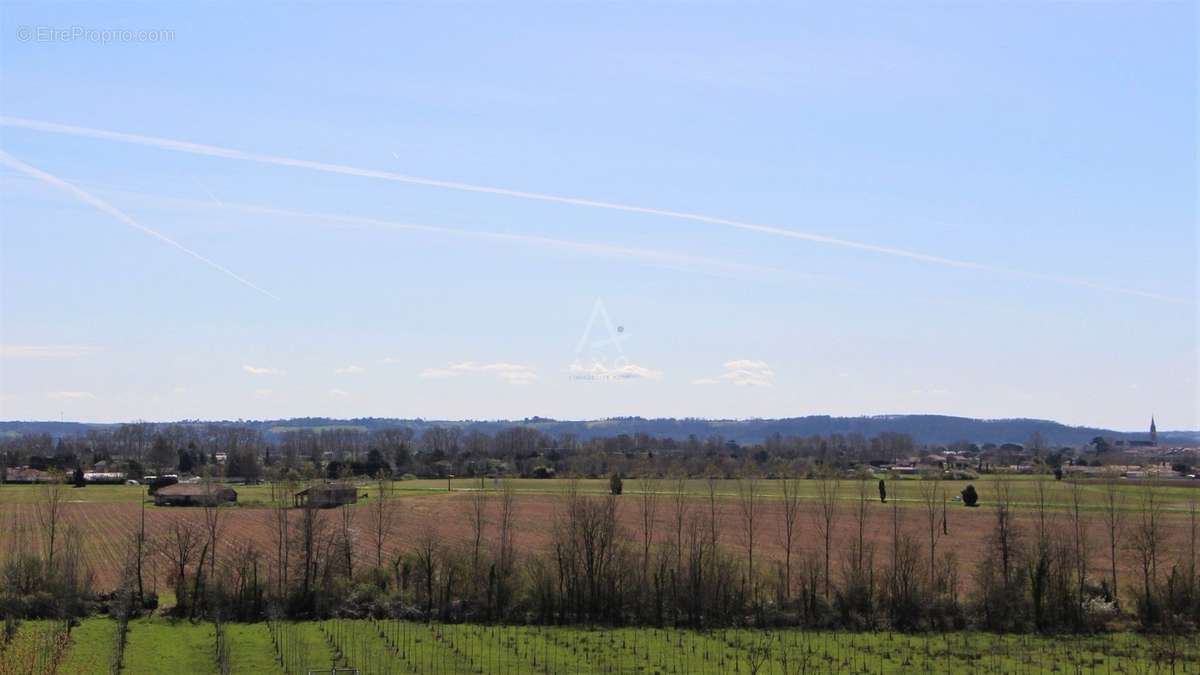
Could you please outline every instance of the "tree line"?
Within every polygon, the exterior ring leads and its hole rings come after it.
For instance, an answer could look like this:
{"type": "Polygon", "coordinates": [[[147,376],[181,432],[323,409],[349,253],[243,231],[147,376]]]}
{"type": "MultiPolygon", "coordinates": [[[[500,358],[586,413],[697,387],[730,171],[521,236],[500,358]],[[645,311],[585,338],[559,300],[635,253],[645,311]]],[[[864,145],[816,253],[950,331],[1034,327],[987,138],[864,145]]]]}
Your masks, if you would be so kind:
{"type": "Polygon", "coordinates": [[[8,617],[65,617],[105,610],[125,617],[158,605],[145,580],[151,566],[166,570],[176,603],[169,611],[181,616],[236,620],[368,616],[451,621],[711,627],[739,625],[920,631],[978,628],[1002,632],[1093,632],[1135,623],[1147,631],[1191,632],[1200,624],[1200,570],[1196,569],[1200,523],[1196,491],[1187,506],[1187,532],[1170,534],[1160,492],[1148,483],[1133,495],[1114,479],[1097,483],[1037,481],[1035,504],[1018,520],[1012,482],[1004,476],[988,482],[982,508],[989,509],[987,543],[968,567],[947,540],[946,502],[952,484],[941,480],[898,481],[848,480],[827,466],[806,487],[799,475],[785,476],[771,506],[783,516],[767,518],[766,479],[750,473],[737,478],[734,497],[719,496],[715,477],[697,496],[681,473],[664,491],[661,483],[632,478],[633,490],[613,489],[609,495],[585,494],[574,479],[555,498],[548,545],[534,551],[516,546],[517,523],[523,504],[506,480],[496,491],[474,491],[462,503],[454,537],[429,520],[419,525],[416,536],[397,541],[401,502],[390,497],[395,483],[381,476],[368,505],[330,509],[291,505],[291,495],[305,485],[283,476],[271,484],[272,506],[261,511],[272,535],[263,541],[233,541],[223,535],[229,510],[212,505],[173,520],[167,531],[148,536],[143,519],[126,540],[122,580],[114,594],[93,594],[79,533],[63,519],[62,486],[42,485],[34,522],[8,537],[0,578],[0,610],[8,617]],[[1087,566],[1098,549],[1111,566],[1099,575],[1087,566]],[[1137,572],[1128,579],[1118,573],[1121,556],[1135,560],[1137,572]],[[1104,495],[1099,510],[1083,496],[1091,484],[1104,495]],[[783,542],[783,557],[765,555],[765,541],[783,542]],[[884,539],[869,536],[883,518],[884,539]],[[1066,511],[1050,505],[1066,497],[1066,511]],[[1095,520],[1105,535],[1094,540],[1095,520]]]}
{"type": "MultiPolygon", "coordinates": [[[[796,437],[773,434],[754,444],[741,444],[718,435],[701,438],[692,435],[679,439],[642,433],[596,436],[583,441],[573,433],[550,435],[528,426],[512,426],[490,434],[453,426],[431,426],[419,432],[409,427],[389,427],[368,431],[347,428],[284,430],[269,435],[251,426],[219,424],[153,424],[137,423],[53,438],[47,434],[24,434],[0,439],[0,480],[4,480],[10,467],[29,465],[36,469],[69,472],[103,462],[110,471],[126,473],[132,478],[168,473],[209,474],[252,481],[286,468],[297,478],[320,476],[335,477],[345,472],[361,476],[374,476],[380,472],[399,477],[495,476],[544,477],[575,475],[600,478],[611,474],[664,476],[677,472],[733,478],[749,468],[776,477],[798,459],[849,465],[870,462],[881,464],[944,448],[919,446],[908,435],[885,431],[871,438],[857,433],[796,437]]],[[[959,443],[949,449],[977,453],[990,451],[1003,460],[1013,456],[1021,446],[959,443]]],[[[1061,451],[1047,450],[1043,457],[1052,464],[1061,461],[1061,451]]]]}

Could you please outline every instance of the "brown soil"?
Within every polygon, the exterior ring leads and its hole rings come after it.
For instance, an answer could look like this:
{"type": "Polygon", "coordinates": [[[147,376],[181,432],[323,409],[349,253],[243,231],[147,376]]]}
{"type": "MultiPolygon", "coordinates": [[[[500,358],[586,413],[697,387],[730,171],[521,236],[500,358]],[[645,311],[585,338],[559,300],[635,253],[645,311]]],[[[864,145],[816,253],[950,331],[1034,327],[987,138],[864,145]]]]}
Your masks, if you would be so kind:
{"type": "MultiPolygon", "coordinates": [[[[110,589],[116,584],[128,544],[137,528],[139,513],[137,504],[67,504],[65,518],[83,534],[84,550],[100,589],[110,589]]],[[[385,557],[413,547],[414,542],[428,531],[434,532],[445,546],[468,547],[471,533],[468,515],[469,495],[405,496],[397,500],[395,529],[385,548],[385,557]]],[[[937,554],[952,550],[957,557],[959,573],[964,592],[973,585],[972,572],[986,554],[995,514],[990,508],[970,509],[954,502],[948,509],[948,535],[941,535],[941,509],[936,513],[937,554]]],[[[539,553],[551,542],[561,502],[560,497],[523,495],[517,497],[515,546],[518,554],[539,553]]],[[[270,509],[239,507],[221,509],[221,547],[250,543],[259,547],[269,559],[273,545],[270,509]]],[[[776,500],[762,501],[755,528],[756,560],[782,560],[785,548],[782,503],[776,500]]],[[[0,547],[0,556],[23,542],[40,547],[40,538],[31,504],[6,505],[0,519],[7,543],[0,547]]],[[[737,499],[723,499],[718,503],[721,545],[735,555],[744,555],[747,529],[737,499]]],[[[875,502],[869,503],[865,541],[875,548],[877,564],[883,567],[890,552],[892,508],[875,502]]],[[[1099,512],[1086,514],[1090,573],[1095,579],[1109,574],[1108,537],[1099,512]]],[[[147,508],[147,531],[152,541],[161,541],[177,518],[203,526],[201,508],[147,508]]],[[[816,503],[807,502],[797,522],[794,555],[821,555],[822,543],[817,526],[816,503]]],[[[837,568],[857,535],[852,502],[839,502],[833,537],[834,564],[837,568]]],[[[354,507],[353,525],[358,559],[365,566],[374,562],[371,504],[354,507]]],[[[1185,514],[1164,514],[1168,561],[1186,559],[1188,522],[1185,514]]],[[[929,531],[925,510],[909,503],[900,509],[903,530],[927,556],[929,531]]],[[[636,549],[641,542],[637,496],[621,497],[619,517],[627,542],[636,549]]],[[[668,542],[674,538],[674,503],[664,495],[657,502],[655,541],[668,542]]],[[[1127,588],[1141,572],[1131,551],[1118,550],[1118,569],[1127,588]]],[[[1066,541],[1071,532],[1068,514],[1053,513],[1047,526],[1055,541],[1066,541]]],[[[1022,510],[1016,518],[1024,541],[1030,542],[1037,524],[1032,512],[1022,510]]],[[[686,499],[688,514],[707,515],[708,503],[703,498],[686,499]]],[[[492,501],[483,546],[490,547],[495,538],[494,518],[497,504],[492,501]]],[[[341,510],[321,511],[325,528],[341,527],[341,510]]],[[[1126,513],[1127,529],[1136,523],[1140,514],[1126,513]]],[[[165,586],[164,576],[159,576],[158,587],[165,586]]],[[[292,511],[293,522],[300,515],[292,511]]]]}

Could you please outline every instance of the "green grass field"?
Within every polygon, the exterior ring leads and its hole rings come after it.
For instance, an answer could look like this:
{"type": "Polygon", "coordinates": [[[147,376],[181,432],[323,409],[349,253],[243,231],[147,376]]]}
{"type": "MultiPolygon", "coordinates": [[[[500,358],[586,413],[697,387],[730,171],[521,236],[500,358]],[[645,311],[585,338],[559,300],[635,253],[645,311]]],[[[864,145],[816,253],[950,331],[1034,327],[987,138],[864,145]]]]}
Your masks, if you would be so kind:
{"type": "MultiPolygon", "coordinates": [[[[290,673],[303,673],[310,669],[330,669],[336,665],[337,659],[329,638],[324,627],[326,622],[272,622],[264,625],[268,628],[266,647],[282,672],[290,673]]],[[[240,648],[231,647],[231,667],[236,672],[243,672],[243,661],[239,661],[232,653],[240,648]]]]}
{"type": "Polygon", "coordinates": [[[218,672],[216,658],[214,625],[207,623],[196,623],[155,618],[130,621],[123,662],[123,672],[134,673],[186,673],[198,675],[218,672]]]}
{"type": "Polygon", "coordinates": [[[117,623],[111,619],[98,617],[85,619],[70,631],[70,647],[60,665],[57,672],[63,675],[102,675],[110,672],[110,667],[113,657],[117,623]]]}
{"type": "MultiPolygon", "coordinates": [[[[499,491],[499,483],[492,479],[423,479],[391,482],[394,497],[405,497],[471,492],[482,489],[490,492],[499,491]]],[[[1040,480],[1046,489],[1049,507],[1058,510],[1067,509],[1069,496],[1068,484],[1048,476],[1014,476],[1009,479],[1009,486],[1017,508],[1031,507],[1037,500],[1037,484],[1040,480]]],[[[136,503],[147,498],[144,486],[94,485],[83,488],[67,488],[66,498],[69,503],[136,503]]],[[[1156,485],[1154,489],[1161,506],[1167,511],[1186,512],[1189,499],[1200,499],[1200,481],[1181,481],[1167,485],[1156,485]]],[[[511,484],[517,495],[550,496],[563,494],[570,482],[565,479],[511,479],[511,484]]],[[[915,477],[888,481],[888,499],[904,505],[913,505],[919,501],[920,480],[915,477]]],[[[273,502],[270,484],[248,486],[236,486],[239,508],[267,507],[273,502]]],[[[0,485],[0,507],[8,504],[35,503],[40,492],[35,485],[0,485]]],[[[645,489],[669,496],[677,489],[675,481],[626,479],[624,483],[624,495],[634,497],[645,489]]],[[[1103,481],[1082,479],[1085,510],[1100,510],[1105,488],[1103,481]]],[[[1143,483],[1121,481],[1119,488],[1125,510],[1137,511],[1144,489],[1143,483]]],[[[980,494],[980,507],[990,506],[995,494],[996,476],[987,475],[972,481],[980,494]]],[[[576,485],[585,494],[603,495],[609,492],[608,479],[581,479],[576,485]]],[[[783,496],[782,482],[778,480],[759,480],[757,490],[767,499],[777,499],[783,496]]],[[[850,501],[858,498],[861,481],[841,480],[838,489],[839,500],[850,501]]],[[[720,498],[735,498],[739,493],[738,480],[717,480],[714,487],[720,498]]],[[[707,480],[694,479],[684,482],[684,492],[694,497],[707,497],[709,486],[707,480]]],[[[800,481],[801,497],[809,501],[817,498],[818,482],[813,480],[800,481]]],[[[359,480],[360,492],[374,498],[377,488],[373,481],[359,480]]],[[[951,496],[966,487],[969,481],[946,481],[945,488],[951,496]]],[[[864,486],[869,500],[878,500],[877,483],[870,481],[864,486]]]]}
{"type": "MultiPolygon", "coordinates": [[[[286,672],[280,665],[273,647],[270,626],[264,622],[256,624],[224,624],[223,628],[232,672],[241,675],[282,675],[286,672]]],[[[315,664],[321,660],[320,653],[304,660],[315,664]]]]}
{"type": "MultiPolygon", "coordinates": [[[[348,667],[365,675],[403,673],[589,673],[734,674],[853,673],[888,675],[906,673],[1149,673],[1200,674],[1200,646],[1193,637],[1151,638],[1128,633],[1089,637],[1002,636],[973,632],[922,635],[735,629],[696,631],[683,629],[546,627],[430,624],[398,621],[334,620],[298,623],[226,624],[224,628],[230,673],[280,675],[348,667]]],[[[213,624],[141,619],[131,622],[122,673],[142,675],[219,672],[213,624]]],[[[25,622],[8,650],[22,649],[26,667],[17,670],[15,651],[0,652],[0,673],[26,672],[84,674],[109,673],[116,621],[92,618],[71,631],[70,641],[53,656],[54,640],[34,639],[50,622],[25,622]],[[48,652],[44,657],[29,651],[40,646],[48,652]]]]}
{"type": "MultiPolygon", "coordinates": [[[[1037,482],[1042,483],[1047,492],[1050,506],[1057,509],[1067,509],[1069,496],[1066,481],[1057,481],[1051,476],[1006,476],[1013,498],[1018,506],[1031,506],[1037,501],[1037,482]]],[[[422,480],[396,482],[397,488],[407,493],[421,492],[434,493],[450,491],[498,490],[493,480],[466,479],[422,480]]],[[[1189,498],[1200,498],[1200,481],[1182,481],[1178,484],[1153,486],[1157,497],[1168,510],[1186,510],[1189,498]]],[[[518,494],[554,495],[563,493],[570,482],[564,479],[512,479],[512,485],[518,494]]],[[[897,480],[887,479],[888,499],[908,503],[919,502],[920,478],[904,477],[897,480]]],[[[677,488],[675,481],[656,479],[644,481],[632,477],[623,481],[625,495],[633,496],[648,490],[663,495],[673,494],[677,488]]],[[[948,494],[952,496],[973,483],[979,492],[982,506],[987,506],[994,493],[995,475],[986,475],[971,481],[945,481],[944,486],[948,494]]],[[[878,500],[877,481],[882,475],[868,481],[843,480],[838,483],[838,498],[844,501],[858,500],[860,487],[865,488],[868,499],[878,500]]],[[[1099,509],[1104,496],[1105,484],[1097,479],[1084,479],[1084,504],[1089,509],[1099,509]]],[[[1126,510],[1136,510],[1145,485],[1135,482],[1122,481],[1118,486],[1126,510]]],[[[757,491],[766,498],[783,499],[782,480],[758,480],[757,491]]],[[[590,494],[608,494],[609,479],[583,479],[578,482],[580,491],[590,494]]],[[[691,496],[708,497],[709,481],[702,479],[691,479],[684,482],[684,491],[691,496]]],[[[735,480],[716,480],[715,491],[719,497],[734,498],[739,494],[739,482],[735,480]]],[[[817,500],[819,481],[803,479],[800,483],[801,499],[817,500]]]]}
{"type": "Polygon", "coordinates": [[[45,621],[27,621],[15,626],[15,634],[0,634],[0,675],[14,675],[30,673],[54,672],[57,665],[62,659],[69,646],[65,625],[61,622],[45,621]]]}

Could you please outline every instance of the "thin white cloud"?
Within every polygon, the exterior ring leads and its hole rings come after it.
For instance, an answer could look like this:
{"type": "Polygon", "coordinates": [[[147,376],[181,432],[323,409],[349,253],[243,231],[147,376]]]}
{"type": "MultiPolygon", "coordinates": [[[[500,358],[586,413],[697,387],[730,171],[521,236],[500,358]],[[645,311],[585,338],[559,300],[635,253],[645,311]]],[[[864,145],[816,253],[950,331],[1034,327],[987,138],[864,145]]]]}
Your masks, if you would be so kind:
{"type": "Polygon", "coordinates": [[[80,345],[0,345],[0,357],[7,358],[65,359],[82,357],[97,351],[95,347],[80,345]]]}
{"type": "Polygon", "coordinates": [[[332,397],[345,399],[349,397],[350,393],[346,391],[339,388],[332,388],[327,391],[332,397]]]}
{"type": "Polygon", "coordinates": [[[756,360],[741,359],[739,360],[733,360],[723,363],[724,367],[728,369],[768,370],[769,366],[765,362],[756,360]]]}
{"type": "Polygon", "coordinates": [[[709,385],[725,383],[729,383],[740,386],[772,386],[775,374],[767,363],[759,360],[741,359],[729,360],[723,364],[725,371],[720,375],[693,380],[693,384],[700,385],[709,385]]]}
{"type": "Polygon", "coordinates": [[[278,297],[212,260],[190,249],[171,238],[149,227],[143,225],[112,205],[71,184],[64,181],[55,176],[23,162],[0,149],[0,162],[25,174],[73,195],[78,199],[138,230],[178,249],[243,284],[275,300],[279,300],[278,297]]]}
{"type": "Polygon", "coordinates": [[[334,373],[338,375],[353,375],[365,373],[365,369],[356,365],[351,365],[334,369],[334,373]]]}
{"type": "Polygon", "coordinates": [[[1194,300],[1095,282],[1087,279],[1055,275],[949,258],[904,249],[833,237],[771,225],[758,224],[702,214],[487,186],[405,175],[393,172],[248,152],[234,149],[170,139],[55,123],[30,119],[0,116],[0,125],[48,133],[63,134],[152,147],[177,152],[304,169],[334,174],[355,176],[460,191],[657,216],[723,226],[775,236],[864,251],[943,266],[1002,274],[1081,287],[1168,302],[1192,304],[1194,300]]]}
{"type": "Polygon", "coordinates": [[[266,367],[259,367],[248,365],[243,365],[243,370],[248,373],[255,376],[276,375],[282,375],[283,371],[274,368],[266,367]]]}
{"type": "Polygon", "coordinates": [[[423,378],[430,379],[440,379],[461,376],[465,371],[455,369],[451,367],[449,368],[427,368],[422,370],[418,375],[423,378]]]}
{"type": "Polygon", "coordinates": [[[573,378],[580,379],[613,380],[663,380],[663,372],[636,364],[626,364],[619,366],[611,366],[597,362],[590,365],[572,364],[569,369],[573,378]]]}
{"type": "Polygon", "coordinates": [[[378,363],[386,365],[398,364],[403,362],[402,358],[396,357],[385,357],[379,360],[378,363]]]}
{"type": "Polygon", "coordinates": [[[96,398],[93,393],[85,391],[57,391],[47,393],[48,398],[56,400],[69,400],[92,399],[96,398]]]}
{"type": "Polygon", "coordinates": [[[256,389],[254,393],[258,397],[267,397],[271,396],[274,392],[274,390],[267,388],[259,388],[261,389],[256,389]]]}
{"type": "Polygon", "coordinates": [[[420,377],[430,379],[441,379],[457,377],[470,374],[488,374],[511,384],[529,384],[536,380],[538,376],[534,369],[527,366],[502,362],[482,364],[468,361],[469,362],[452,363],[448,366],[443,368],[426,368],[419,373],[420,377]]]}

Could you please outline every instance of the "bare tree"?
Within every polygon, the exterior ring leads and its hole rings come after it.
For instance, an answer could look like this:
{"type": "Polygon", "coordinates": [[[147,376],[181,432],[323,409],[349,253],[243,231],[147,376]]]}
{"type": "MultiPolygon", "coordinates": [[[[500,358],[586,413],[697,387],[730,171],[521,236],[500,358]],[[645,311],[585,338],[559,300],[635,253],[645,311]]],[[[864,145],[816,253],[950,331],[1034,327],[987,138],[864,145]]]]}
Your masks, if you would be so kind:
{"type": "Polygon", "coordinates": [[[1105,526],[1109,548],[1111,594],[1114,602],[1120,605],[1120,597],[1118,583],[1118,550],[1122,544],[1122,530],[1125,518],[1125,494],[1119,482],[1119,474],[1114,470],[1109,469],[1106,473],[1103,484],[1102,515],[1105,526]]]}
{"type": "Polygon", "coordinates": [[[563,494],[562,508],[555,529],[555,549],[557,558],[559,582],[569,605],[591,616],[603,614],[612,609],[611,593],[616,587],[617,562],[620,555],[621,543],[618,527],[618,501],[616,496],[609,494],[602,498],[592,498],[580,494],[576,480],[572,479],[563,494]]]}
{"type": "Polygon", "coordinates": [[[677,576],[682,573],[682,555],[683,549],[684,527],[686,520],[688,507],[687,494],[687,474],[682,472],[674,478],[671,498],[673,509],[673,526],[674,534],[673,549],[675,556],[675,567],[677,576]]]}
{"type": "Polygon", "coordinates": [[[514,526],[516,508],[515,491],[510,480],[506,479],[502,482],[499,504],[497,533],[498,537],[498,550],[497,561],[500,572],[505,575],[512,570],[514,526]]]}
{"type": "Polygon", "coordinates": [[[1054,484],[1049,478],[1048,474],[1040,474],[1033,480],[1036,517],[1036,537],[1039,555],[1047,555],[1050,547],[1051,529],[1053,522],[1053,513],[1050,509],[1050,486],[1054,484]]]}
{"type": "Polygon", "coordinates": [[[497,499],[496,530],[496,537],[493,567],[489,582],[489,593],[494,600],[496,610],[502,612],[507,605],[510,592],[510,578],[514,566],[513,555],[514,524],[516,503],[514,490],[510,480],[505,479],[501,485],[499,498],[497,499]]]}
{"type": "Polygon", "coordinates": [[[648,581],[651,550],[655,527],[658,496],[654,482],[646,478],[641,478],[637,482],[638,497],[637,501],[639,522],[642,541],[641,581],[644,589],[648,581]]]}
{"type": "Polygon", "coordinates": [[[440,548],[440,538],[435,529],[433,523],[427,521],[417,539],[416,546],[416,553],[417,563],[423,578],[426,604],[425,611],[427,620],[431,618],[434,596],[434,585],[436,574],[436,569],[440,548]]]}
{"type": "Polygon", "coordinates": [[[996,493],[994,511],[995,519],[994,534],[994,545],[999,553],[1003,580],[1005,588],[1009,588],[1013,578],[1013,567],[1016,563],[1017,532],[1012,511],[1013,499],[1010,479],[1007,474],[1000,473],[992,484],[996,493]]]}
{"type": "Polygon", "coordinates": [[[1052,539],[1052,528],[1054,513],[1050,508],[1050,489],[1054,483],[1042,464],[1043,472],[1036,475],[1032,483],[1034,488],[1035,528],[1035,545],[1034,554],[1025,559],[1028,570],[1034,622],[1039,629],[1046,628],[1056,607],[1047,604],[1048,595],[1055,580],[1055,550],[1052,539]]]}
{"type": "Polygon", "coordinates": [[[891,556],[888,574],[888,597],[892,607],[893,619],[900,615],[900,608],[899,608],[903,585],[908,579],[904,574],[901,555],[902,551],[901,519],[898,505],[899,499],[898,489],[894,484],[892,489],[893,495],[891,509],[891,556]]]}
{"type": "Polygon", "coordinates": [[[754,565],[754,556],[760,501],[761,497],[760,493],[759,478],[753,474],[738,478],[737,482],[740,513],[742,521],[744,542],[747,553],[747,575],[750,591],[751,603],[757,603],[757,584],[754,565]]]}
{"type": "Polygon", "coordinates": [[[271,499],[271,507],[269,514],[274,542],[276,559],[276,566],[275,577],[277,594],[282,598],[288,586],[289,530],[290,532],[289,520],[288,503],[295,491],[295,486],[292,481],[286,479],[283,471],[270,483],[271,499]]]}
{"type": "Polygon", "coordinates": [[[868,481],[873,478],[869,473],[861,476],[858,481],[858,492],[854,516],[857,528],[857,541],[854,552],[855,559],[854,567],[857,574],[863,575],[868,564],[868,558],[873,556],[873,551],[869,551],[865,536],[867,523],[869,518],[869,486],[868,481]]]}
{"type": "Polygon", "coordinates": [[[827,464],[821,466],[818,472],[816,488],[818,503],[818,508],[816,518],[816,528],[823,541],[824,567],[824,594],[827,599],[830,595],[831,589],[831,559],[833,530],[837,515],[837,503],[840,486],[840,477],[836,469],[827,464]]]}
{"type": "Polygon", "coordinates": [[[35,504],[35,511],[38,523],[43,533],[43,537],[46,554],[47,567],[53,567],[56,550],[57,538],[63,519],[65,508],[65,496],[62,473],[52,472],[49,482],[40,484],[38,488],[38,498],[35,504]]]}
{"type": "Polygon", "coordinates": [[[116,613],[127,616],[143,607],[144,595],[141,575],[144,558],[144,528],[134,528],[124,543],[123,559],[121,569],[121,576],[116,590],[119,601],[119,607],[116,613]]]}
{"type": "Polygon", "coordinates": [[[471,567],[472,581],[477,584],[481,581],[481,571],[480,564],[482,543],[487,520],[489,498],[486,492],[482,487],[469,494],[467,505],[467,515],[472,535],[471,567]]]}
{"type": "Polygon", "coordinates": [[[139,604],[145,599],[143,569],[147,551],[147,543],[145,509],[145,499],[141,499],[140,504],[140,511],[138,528],[134,535],[133,546],[134,563],[139,604]]]}
{"type": "Polygon", "coordinates": [[[222,521],[220,506],[220,487],[211,476],[203,479],[202,483],[204,492],[202,501],[205,529],[207,536],[207,544],[206,548],[209,561],[209,576],[211,580],[216,578],[217,545],[222,521]]]}
{"type": "Polygon", "coordinates": [[[784,579],[784,598],[790,597],[792,592],[792,557],[796,542],[796,527],[800,512],[800,505],[801,481],[794,473],[790,473],[782,479],[783,503],[784,546],[785,550],[784,579]]]}
{"type": "Polygon", "coordinates": [[[929,568],[929,589],[931,593],[936,592],[936,546],[940,536],[939,523],[939,513],[943,505],[942,487],[939,474],[927,474],[920,483],[920,497],[927,521],[929,568]]]}
{"type": "MultiPolygon", "coordinates": [[[[383,568],[383,549],[394,528],[395,515],[394,490],[394,482],[380,470],[376,477],[376,500],[372,505],[372,526],[376,556],[376,568],[383,568]]],[[[475,545],[478,549],[478,538],[475,545]]]]}
{"type": "Polygon", "coordinates": [[[348,505],[343,505],[338,508],[338,545],[345,567],[345,574],[348,579],[353,578],[354,562],[354,525],[356,510],[348,505]]]}
{"type": "Polygon", "coordinates": [[[745,648],[746,654],[747,665],[750,675],[757,675],[768,664],[771,659],[772,653],[772,642],[777,639],[774,633],[765,633],[754,637],[745,648]]]}
{"type": "Polygon", "coordinates": [[[311,498],[303,502],[301,509],[301,515],[296,524],[297,534],[296,539],[300,548],[302,568],[301,576],[302,582],[302,592],[305,597],[309,596],[316,581],[317,573],[321,558],[321,543],[324,538],[325,526],[321,511],[311,498]]]}
{"type": "Polygon", "coordinates": [[[719,516],[717,488],[716,478],[710,475],[707,479],[707,494],[708,500],[709,542],[710,548],[715,555],[718,546],[719,516]]]}
{"type": "Polygon", "coordinates": [[[1154,594],[1158,581],[1158,567],[1164,535],[1161,521],[1163,508],[1151,480],[1146,480],[1142,489],[1136,524],[1130,542],[1130,547],[1141,567],[1143,578],[1143,597],[1147,611],[1151,611],[1154,606],[1154,594]]]}
{"type": "Polygon", "coordinates": [[[186,608],[187,596],[186,586],[187,582],[187,569],[196,554],[201,542],[201,534],[183,518],[174,519],[160,548],[161,554],[170,566],[170,580],[176,596],[176,612],[181,615],[186,608]]]}
{"type": "MultiPolygon", "coordinates": [[[[1200,576],[1198,576],[1198,563],[1200,559],[1198,555],[1198,536],[1200,536],[1200,498],[1197,494],[1200,490],[1194,489],[1189,491],[1188,506],[1189,530],[1189,556],[1188,571],[1192,594],[1200,593],[1200,576]]],[[[1200,602],[1200,597],[1193,597],[1193,602],[1200,602]]]]}
{"type": "Polygon", "coordinates": [[[892,553],[891,557],[893,570],[894,572],[899,555],[900,535],[900,516],[897,502],[899,495],[897,487],[894,484],[892,490],[893,494],[892,507],[892,530],[891,545],[892,553]]]}
{"type": "Polygon", "coordinates": [[[1081,611],[1085,596],[1087,573],[1087,568],[1090,550],[1085,513],[1085,505],[1086,497],[1083,486],[1079,480],[1071,480],[1068,485],[1068,492],[1071,522],[1071,553],[1076,579],[1076,592],[1081,611]]]}
{"type": "Polygon", "coordinates": [[[1021,574],[1019,549],[1021,545],[1021,538],[1013,511],[1014,503],[1011,477],[1006,473],[997,473],[989,485],[994,492],[992,501],[994,519],[986,550],[976,567],[975,578],[980,600],[978,606],[982,613],[983,623],[990,629],[1004,631],[1023,624],[1027,618],[1029,594],[1023,589],[1024,578],[1021,574]]]}

